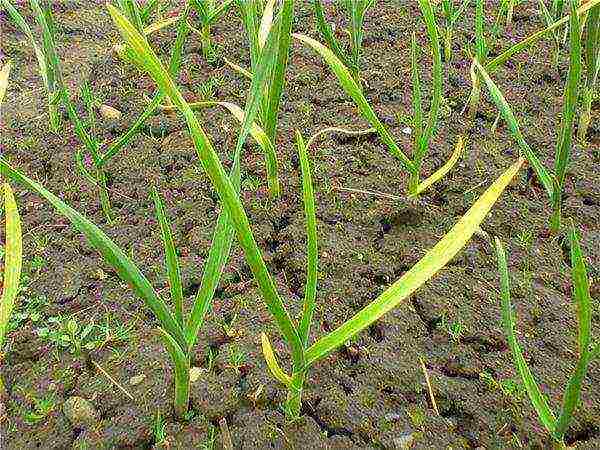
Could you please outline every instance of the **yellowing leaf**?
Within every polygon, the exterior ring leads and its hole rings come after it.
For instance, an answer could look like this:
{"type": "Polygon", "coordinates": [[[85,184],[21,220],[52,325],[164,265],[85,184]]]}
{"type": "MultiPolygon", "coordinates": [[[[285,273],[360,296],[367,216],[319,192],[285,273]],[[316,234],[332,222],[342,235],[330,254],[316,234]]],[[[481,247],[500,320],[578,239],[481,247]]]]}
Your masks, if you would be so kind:
{"type": "Polygon", "coordinates": [[[464,246],[478,229],[488,213],[504,190],[522,166],[524,159],[520,158],[495,181],[482,195],[469,210],[439,242],[405,274],[376,299],[339,327],[320,339],[307,350],[305,360],[307,366],[322,358],[352,337],[369,326],[395,307],[424,284],[450,261],[464,246]]]}
{"type": "Polygon", "coordinates": [[[284,372],[278,364],[274,353],[267,335],[262,332],[261,337],[262,350],[269,369],[274,377],[286,386],[289,386],[291,382],[291,377],[284,372]]]}
{"type": "Polygon", "coordinates": [[[6,240],[4,248],[5,252],[4,269],[4,283],[0,308],[0,348],[2,347],[11,313],[14,307],[19,289],[19,285],[22,266],[22,236],[20,219],[17,207],[12,190],[6,182],[4,185],[5,211],[5,230],[6,240]]]}

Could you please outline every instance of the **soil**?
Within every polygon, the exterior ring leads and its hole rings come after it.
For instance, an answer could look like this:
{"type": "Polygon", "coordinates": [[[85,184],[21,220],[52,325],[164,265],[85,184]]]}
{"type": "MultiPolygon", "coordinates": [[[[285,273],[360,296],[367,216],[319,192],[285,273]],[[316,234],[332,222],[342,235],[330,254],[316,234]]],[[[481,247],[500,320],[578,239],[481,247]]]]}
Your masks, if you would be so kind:
{"type": "MultiPolygon", "coordinates": [[[[499,279],[489,236],[499,236],[507,246],[519,335],[527,360],[554,408],[559,408],[564,387],[576,361],[576,324],[565,239],[548,233],[549,201],[527,168],[504,193],[477,234],[459,255],[411,298],[310,371],[300,421],[286,424],[281,408],[285,390],[269,374],[260,351],[260,332],[267,332],[285,364],[285,346],[262,301],[239,248],[235,248],[199,339],[193,365],[204,369],[192,386],[191,414],[186,421],[175,420],[172,407],[173,373],[152,315],[80,235],[38,196],[15,185],[24,231],[27,280],[18,311],[23,314],[39,305],[37,317],[26,316],[9,336],[2,372],[7,391],[3,449],[138,449],[153,448],[222,448],[218,420],[226,418],[235,448],[355,449],[436,448],[548,448],[550,442],[520,385],[500,324],[499,279]],[[36,331],[55,317],[75,317],[79,324],[125,323],[130,329],[127,339],[109,342],[82,359],[40,337],[36,331]],[[73,396],[86,398],[98,416],[93,426],[73,426],[64,413],[64,402],[73,396]],[[157,444],[152,427],[158,412],[163,417],[168,444],[157,444]],[[51,410],[33,422],[28,415],[43,398],[53,398],[51,410]],[[439,413],[435,413],[418,358],[426,363],[439,413]],[[134,398],[129,398],[93,364],[99,365],[134,398]],[[232,356],[243,352],[246,358],[234,365],[232,356]]],[[[468,150],[452,172],[417,201],[406,200],[407,175],[376,136],[320,138],[311,150],[316,196],[320,255],[318,305],[312,339],[334,328],[371,301],[422,257],[450,228],[492,181],[514,161],[519,150],[502,123],[492,131],[496,110],[486,98],[472,127],[461,114],[470,90],[468,47],[474,37],[471,7],[456,26],[453,61],[445,65],[443,116],[423,169],[426,176],[447,160],[460,134],[468,136],[468,150]]],[[[182,119],[160,112],[107,168],[116,221],[108,226],[97,201],[97,192],[75,169],[74,156],[79,144],[69,124],[57,135],[48,130],[45,95],[32,49],[26,39],[1,12],[2,52],[14,63],[2,117],[1,150],[11,163],[97,223],[132,256],[160,293],[168,295],[160,236],[148,190],[154,184],[165,197],[181,259],[188,308],[197,290],[219,208],[217,197],[201,169],[182,119]]],[[[268,198],[261,150],[250,142],[244,161],[243,198],[260,248],[293,315],[299,313],[305,278],[306,251],[300,175],[293,137],[297,128],[307,137],[329,125],[363,130],[367,126],[323,62],[313,52],[294,41],[277,142],[282,194],[276,201],[268,198]]],[[[78,0],[55,4],[59,51],[74,96],[86,79],[102,102],[123,112],[120,120],[98,120],[96,133],[108,142],[123,133],[142,111],[155,86],[147,76],[119,60],[110,49],[120,40],[102,3],[78,0]]],[[[411,141],[400,118],[411,114],[409,44],[413,29],[425,49],[427,40],[416,2],[382,1],[366,16],[363,67],[365,94],[403,148],[410,153],[411,141]]],[[[558,69],[552,66],[552,41],[548,38],[516,57],[494,75],[520,121],[526,139],[550,168],[553,160],[568,54],[562,52],[558,69]]],[[[564,212],[581,231],[592,283],[594,327],[599,324],[600,216],[600,112],[596,102],[587,144],[575,146],[567,180],[564,212]]],[[[203,60],[198,36],[192,34],[186,46],[180,85],[189,100],[208,95],[243,105],[247,82],[219,60],[209,65],[203,60]]],[[[581,402],[566,441],[580,449],[600,448],[600,390],[600,366],[594,361],[584,382],[581,402]]],[[[232,11],[212,29],[219,54],[248,68],[247,44],[237,12],[232,11]]],[[[198,114],[224,162],[229,167],[238,125],[221,110],[209,109],[198,114]]],[[[512,26],[491,41],[492,56],[542,27],[535,1],[518,5],[512,26]]],[[[310,6],[299,1],[294,29],[316,37],[310,6]]],[[[150,43],[166,58],[174,38],[173,28],[154,33],[150,43]]],[[[423,85],[430,86],[430,58],[423,57],[423,85]]],[[[330,19],[342,26],[344,14],[328,7],[330,19]]],[[[493,2],[487,2],[490,30],[497,10],[493,2]]]]}

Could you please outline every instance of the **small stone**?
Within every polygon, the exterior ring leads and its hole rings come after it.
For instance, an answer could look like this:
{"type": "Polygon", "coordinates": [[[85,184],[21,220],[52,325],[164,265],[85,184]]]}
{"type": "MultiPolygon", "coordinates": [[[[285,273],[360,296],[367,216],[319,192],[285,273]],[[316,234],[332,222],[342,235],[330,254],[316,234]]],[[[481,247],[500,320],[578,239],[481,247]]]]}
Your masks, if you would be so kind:
{"type": "Polygon", "coordinates": [[[129,383],[130,385],[134,386],[140,384],[146,377],[146,375],[144,374],[140,374],[130,378],[129,383]]]}
{"type": "Polygon", "coordinates": [[[412,129],[410,127],[406,127],[402,129],[402,133],[406,134],[407,135],[411,135],[412,133],[412,129]]]}
{"type": "Polygon", "coordinates": [[[97,269],[96,274],[97,278],[100,280],[104,280],[108,278],[108,275],[101,269],[97,269]]]}
{"type": "Polygon", "coordinates": [[[411,449],[415,442],[415,436],[413,432],[404,432],[397,437],[393,440],[396,450],[406,450],[411,449]]]}
{"type": "Polygon", "coordinates": [[[122,113],[118,110],[108,105],[100,105],[99,109],[100,113],[105,119],[112,120],[118,120],[122,115],[122,113]]]}
{"type": "Polygon", "coordinates": [[[193,383],[197,381],[205,370],[207,369],[205,369],[198,367],[192,367],[189,372],[190,382],[193,383]]]}
{"type": "Polygon", "coordinates": [[[81,397],[74,396],[67,399],[63,405],[63,412],[74,428],[86,428],[91,427],[97,423],[99,419],[99,414],[91,403],[87,400],[81,397]]]}

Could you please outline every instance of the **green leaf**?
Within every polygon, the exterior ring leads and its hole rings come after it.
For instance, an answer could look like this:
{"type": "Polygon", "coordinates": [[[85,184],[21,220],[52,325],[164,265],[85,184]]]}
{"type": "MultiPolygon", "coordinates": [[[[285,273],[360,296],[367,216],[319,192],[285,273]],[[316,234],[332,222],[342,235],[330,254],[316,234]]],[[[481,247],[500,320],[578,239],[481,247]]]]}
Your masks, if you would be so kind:
{"type": "Polygon", "coordinates": [[[178,108],[185,118],[199,158],[205,171],[211,180],[234,225],[241,246],[244,251],[248,265],[253,273],[269,310],[274,317],[282,333],[292,348],[292,356],[295,361],[303,361],[303,349],[297,332],[280,298],[270,274],[265,264],[260,251],[257,246],[249,224],[247,216],[234,186],[227,176],[222,165],[207,136],[201,127],[198,120],[169,75],[143,36],[139,34],[119,11],[110,5],[107,5],[109,12],[122,35],[137,55],[145,61],[145,67],[157,83],[161,91],[165,93],[178,108]]]}
{"type": "MultiPolygon", "coordinates": [[[[151,102],[146,108],[127,132],[117,139],[114,143],[110,145],[101,158],[97,167],[101,168],[121,151],[126,146],[158,108],[166,97],[159,91],[154,96],[151,102]]],[[[178,24],[177,35],[171,53],[169,64],[169,72],[172,77],[176,77],[180,70],[185,41],[189,34],[188,18],[189,14],[189,6],[186,6],[178,18],[178,24]]]]}
{"type": "Polygon", "coordinates": [[[343,64],[348,67],[351,71],[355,72],[359,69],[353,66],[353,64],[342,48],[339,42],[336,38],[330,26],[325,17],[323,5],[321,0],[314,0],[314,7],[317,29],[329,47],[343,64]]]}
{"type": "Polygon", "coordinates": [[[572,278],[573,282],[573,293],[577,308],[577,314],[579,330],[578,342],[579,354],[582,355],[588,352],[591,341],[591,306],[590,285],[587,273],[586,265],[583,257],[578,234],[573,224],[569,234],[572,278]]]}
{"type": "Polygon", "coordinates": [[[572,148],[573,132],[578,102],[579,83],[582,69],[581,58],[581,33],[579,19],[576,13],[576,5],[574,1],[571,2],[570,28],[570,62],[568,74],[568,79],[565,89],[561,126],[555,156],[555,175],[557,179],[559,190],[553,194],[558,197],[561,196],[572,148]]]}
{"type": "Polygon", "coordinates": [[[549,197],[552,198],[554,190],[554,183],[552,178],[537,156],[526,142],[521,132],[517,121],[510,107],[499,89],[489,76],[487,72],[479,62],[475,60],[474,65],[487,87],[491,97],[507,124],[514,138],[517,142],[521,150],[533,168],[540,181],[544,187],[549,197]]]}
{"type": "Polygon", "coordinates": [[[303,310],[298,330],[299,334],[305,348],[308,344],[312,320],[316,304],[317,281],[318,269],[318,254],[316,221],[315,200],[310,163],[307,148],[300,132],[296,130],[296,142],[298,150],[302,176],[303,200],[306,220],[307,242],[307,272],[303,310]]]}
{"type": "Polygon", "coordinates": [[[101,230],[86,218],[36,182],[30,179],[8,165],[6,161],[0,158],[0,173],[36,192],[50,203],[59,213],[70,221],[74,228],[84,234],[90,243],[116,271],[125,282],[129,283],[137,295],[143,299],[147,306],[151,309],[163,328],[169,332],[182,346],[185,342],[183,332],[163,301],[159,297],[147,279],[138,268],[114,242],[101,230]]]}
{"type": "MultiPolygon", "coordinates": [[[[227,209],[223,209],[219,216],[208,258],[203,274],[201,286],[197,293],[193,310],[187,325],[187,337],[189,348],[193,346],[211,303],[221,275],[230,253],[234,231],[227,209]]],[[[270,145],[270,141],[262,131],[255,125],[254,121],[258,113],[262,98],[264,84],[274,52],[274,42],[273,33],[270,33],[267,39],[266,46],[260,55],[246,104],[246,112],[242,110],[234,104],[226,102],[213,102],[229,110],[232,114],[242,125],[234,154],[234,161],[230,176],[230,180],[237,195],[239,195],[241,175],[240,170],[240,161],[244,142],[249,134],[265,145],[270,145]]],[[[274,150],[269,147],[269,157],[273,160],[271,171],[267,170],[272,194],[278,192],[277,168],[274,150]]]]}
{"type": "Polygon", "coordinates": [[[0,300],[0,352],[1,352],[7,330],[9,319],[14,308],[18,293],[22,266],[22,235],[20,218],[12,190],[7,182],[3,185],[4,191],[5,238],[4,251],[4,262],[3,287],[2,296],[0,300]]]}
{"type": "Polygon", "coordinates": [[[582,253],[577,232],[573,224],[572,224],[569,236],[571,251],[571,265],[573,285],[573,294],[577,306],[579,359],[576,368],[569,380],[564,396],[560,415],[556,427],[556,433],[558,438],[562,439],[572,419],[575,410],[579,403],[582,384],[590,362],[595,357],[596,349],[590,351],[591,335],[591,300],[589,288],[589,281],[585,262],[582,253]]]}
{"type": "Polygon", "coordinates": [[[419,46],[416,39],[416,34],[413,30],[411,42],[411,69],[412,91],[413,124],[414,132],[414,137],[415,149],[421,140],[421,137],[423,133],[423,123],[422,96],[421,85],[419,71],[419,61],[418,57],[419,53],[419,46]]]}
{"type": "Polygon", "coordinates": [[[488,50],[485,37],[485,23],[484,0],[477,0],[476,6],[475,29],[476,52],[476,56],[480,63],[484,65],[486,58],[487,60],[489,50],[488,50]]]}
{"type": "Polygon", "coordinates": [[[48,94],[52,93],[52,90],[48,80],[48,68],[46,64],[46,60],[43,52],[37,43],[29,25],[14,7],[9,0],[0,0],[4,8],[8,13],[16,24],[22,33],[26,35],[30,42],[33,48],[40,71],[43,82],[48,94]]]}
{"type": "Polygon", "coordinates": [[[285,81],[285,76],[289,54],[292,26],[294,15],[294,0],[283,0],[283,5],[277,19],[276,51],[274,59],[271,66],[269,79],[267,83],[268,90],[267,99],[267,108],[265,112],[264,123],[265,132],[271,141],[275,143],[279,109],[285,81]]]}
{"type": "Polygon", "coordinates": [[[479,227],[499,197],[521,167],[525,160],[519,159],[496,180],[482,195],[469,210],[439,242],[405,274],[376,299],[339,327],[320,339],[307,350],[305,357],[307,366],[311,364],[325,356],[352,337],[372,324],[403,301],[424,284],[450,261],[464,246],[479,227]]]}
{"type": "Polygon", "coordinates": [[[434,11],[429,0],[418,0],[419,4],[426,26],[433,59],[433,93],[427,123],[420,136],[417,147],[414,152],[413,163],[416,167],[417,172],[419,172],[422,159],[428,150],[430,141],[436,129],[443,92],[443,76],[440,45],[434,11]]]}
{"type": "Polygon", "coordinates": [[[387,129],[378,118],[362,92],[362,91],[348,70],[336,56],[332,51],[317,41],[305,35],[294,33],[293,36],[301,42],[307,45],[319,54],[329,66],[336,76],[345,92],[352,98],[365,118],[377,131],[383,141],[394,156],[398,158],[403,167],[410,173],[416,172],[415,166],[405,154],[400,149],[387,129]]]}
{"type": "Polygon", "coordinates": [[[542,423],[550,433],[554,433],[556,429],[556,419],[548,404],[546,399],[540,390],[524,358],[515,333],[515,321],[510,298],[510,287],[508,270],[505,253],[502,244],[498,238],[495,238],[495,245],[498,265],[501,281],[502,319],[509,347],[512,353],[514,362],[531,401],[542,423]]]}
{"type": "Polygon", "coordinates": [[[155,207],[155,213],[161,229],[162,238],[165,250],[165,260],[167,268],[171,296],[175,309],[175,318],[179,323],[180,327],[184,327],[183,308],[183,291],[179,263],[172,235],[170,224],[165,214],[163,202],[156,188],[152,188],[151,194],[155,207]]]}
{"type": "MultiPolygon", "coordinates": [[[[490,73],[494,72],[516,54],[526,49],[549,33],[550,33],[568,23],[570,19],[569,16],[566,16],[552,24],[552,25],[533,34],[517,44],[516,44],[486,64],[485,68],[490,73]]],[[[600,4],[600,0],[590,0],[578,8],[577,11],[578,15],[581,16],[596,5],[600,4]]]]}

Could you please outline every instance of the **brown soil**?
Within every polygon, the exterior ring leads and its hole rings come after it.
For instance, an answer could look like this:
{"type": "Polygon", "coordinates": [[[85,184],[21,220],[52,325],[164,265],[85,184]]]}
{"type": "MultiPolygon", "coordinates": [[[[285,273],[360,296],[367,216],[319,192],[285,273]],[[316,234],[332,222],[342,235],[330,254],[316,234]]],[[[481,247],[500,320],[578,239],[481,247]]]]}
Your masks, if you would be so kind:
{"type": "MultiPolygon", "coordinates": [[[[151,426],[158,411],[165,419],[170,448],[193,449],[208,444],[215,428],[215,448],[220,448],[218,419],[227,418],[235,448],[395,449],[406,436],[414,438],[413,448],[547,448],[549,441],[525,395],[510,382],[518,380],[500,325],[497,269],[489,240],[479,235],[425,287],[346,346],[312,368],[304,397],[303,419],[288,425],[280,409],[284,389],[270,377],[259,349],[261,331],[267,331],[280,353],[285,348],[262,302],[239,249],[235,249],[198,344],[194,365],[207,369],[209,349],[217,358],[192,388],[192,415],[186,423],[174,420],[172,408],[172,369],[156,333],[154,318],[76,231],[39,197],[15,185],[24,227],[28,282],[18,311],[22,312],[44,297],[48,300],[36,322],[27,317],[9,337],[2,375],[8,389],[7,418],[2,425],[7,449],[150,448],[155,444],[151,426]],[[36,332],[51,317],[73,315],[82,323],[124,322],[132,327],[131,338],[116,345],[110,343],[89,355],[135,398],[133,402],[91,365],[41,339],[36,332]],[[63,402],[72,395],[88,399],[101,416],[95,427],[74,428],[63,414],[63,402]],[[34,401],[51,395],[55,398],[53,411],[33,425],[24,420],[34,401]],[[426,361],[441,415],[434,414],[418,359],[426,361]],[[231,368],[229,353],[242,350],[248,356],[241,368],[231,368]],[[129,384],[131,377],[146,375],[138,385],[129,384]],[[222,323],[231,323],[232,332],[226,333],[222,323]]],[[[517,148],[502,123],[496,133],[490,131],[496,110],[486,101],[470,131],[460,115],[470,88],[466,47],[473,36],[471,12],[460,21],[455,36],[454,61],[446,66],[444,115],[425,164],[427,174],[447,160],[460,133],[468,135],[468,151],[451,174],[415,203],[403,199],[408,176],[376,137],[320,139],[311,152],[317,196],[320,267],[318,307],[313,335],[323,335],[371,301],[419,259],[440,238],[517,155],[517,148]]],[[[48,131],[44,94],[31,46],[4,15],[0,15],[2,50],[15,63],[4,107],[0,148],[14,165],[98,223],[121,246],[129,251],[156,287],[167,294],[162,247],[147,188],[155,183],[166,198],[181,258],[188,303],[197,289],[217,215],[218,199],[200,168],[183,121],[173,115],[157,114],[107,170],[117,221],[106,226],[94,189],[75,170],[74,153],[79,144],[69,126],[56,136],[48,131]]],[[[558,408],[565,384],[576,362],[576,328],[564,239],[547,234],[549,201],[526,169],[506,191],[482,227],[490,235],[498,235],[508,246],[520,337],[528,360],[552,404],[558,408]],[[521,244],[531,231],[532,246],[521,244]]],[[[326,126],[366,128],[356,109],[315,53],[294,43],[277,144],[283,195],[274,202],[267,198],[262,153],[251,143],[244,162],[244,200],[259,244],[293,314],[299,310],[305,277],[305,236],[298,163],[292,135],[297,128],[307,137],[326,126]]],[[[153,85],[147,76],[120,62],[109,50],[119,39],[102,5],[80,0],[55,6],[59,46],[68,82],[77,88],[87,79],[103,102],[124,112],[121,120],[98,123],[98,132],[107,142],[126,130],[145,106],[142,94],[152,95],[153,85]]],[[[424,46],[426,38],[417,8],[412,2],[380,1],[366,21],[363,69],[366,95],[407,152],[411,143],[396,115],[410,115],[409,34],[416,29],[424,46]]],[[[548,165],[552,164],[567,58],[563,52],[558,71],[551,66],[551,41],[546,39],[494,75],[521,122],[526,139],[548,165]]],[[[588,145],[575,147],[566,190],[565,213],[580,228],[592,278],[598,280],[600,267],[599,112],[595,109],[588,145]]],[[[221,63],[205,64],[197,36],[190,37],[179,82],[189,98],[198,98],[210,79],[217,99],[243,104],[247,83],[221,63]]],[[[586,378],[580,406],[566,441],[587,449],[600,448],[600,377],[600,367],[594,361],[586,378]]],[[[240,21],[233,11],[212,32],[220,53],[247,67],[248,55],[240,21]]],[[[228,164],[238,124],[216,109],[199,114],[223,160],[228,164]]],[[[541,27],[535,1],[518,6],[513,27],[492,41],[492,55],[541,27]]],[[[298,11],[294,30],[315,35],[311,12],[304,4],[298,11]]],[[[171,29],[154,35],[151,43],[166,57],[175,33],[171,29]]],[[[599,320],[597,280],[593,289],[595,325],[599,320]]],[[[429,86],[428,59],[423,82],[429,86]]]]}

